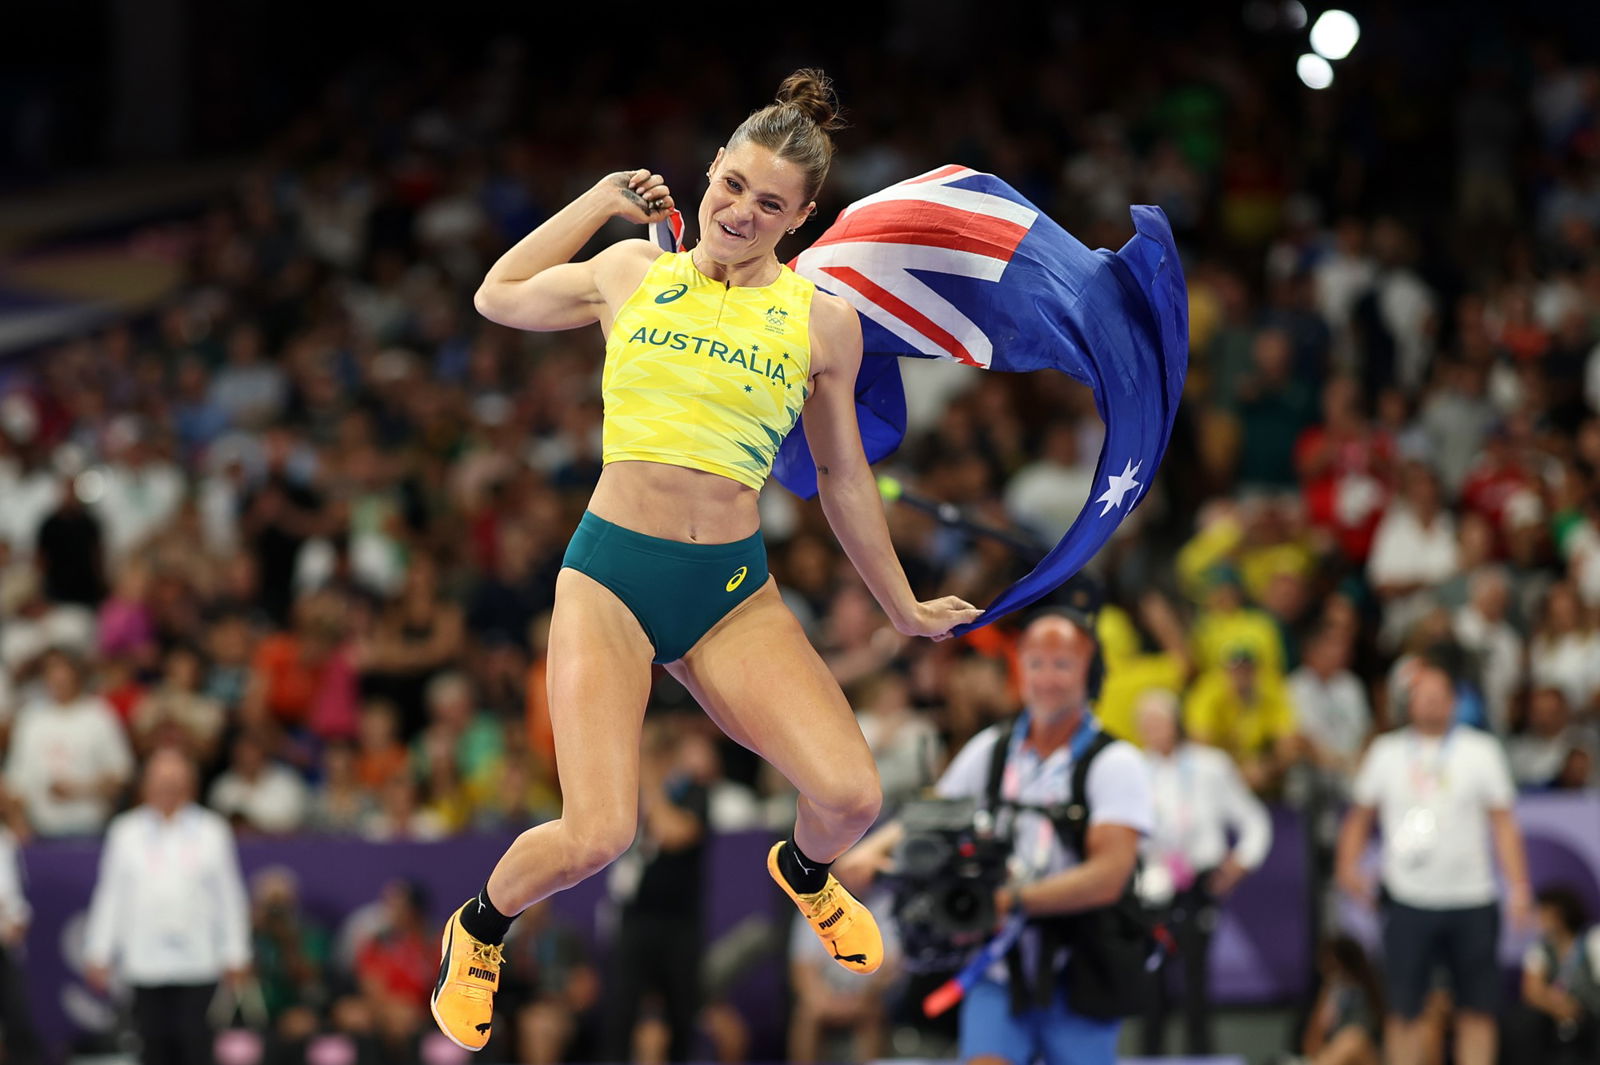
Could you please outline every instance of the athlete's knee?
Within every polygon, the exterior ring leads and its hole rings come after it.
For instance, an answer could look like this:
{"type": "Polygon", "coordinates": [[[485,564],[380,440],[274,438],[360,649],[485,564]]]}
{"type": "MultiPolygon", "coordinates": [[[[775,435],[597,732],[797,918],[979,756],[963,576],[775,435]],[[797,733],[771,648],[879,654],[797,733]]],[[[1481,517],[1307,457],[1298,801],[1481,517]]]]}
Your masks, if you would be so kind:
{"type": "Polygon", "coordinates": [[[882,807],[882,790],[875,768],[868,771],[847,775],[807,796],[813,804],[831,816],[852,826],[867,827],[874,823],[882,807]]]}
{"type": "Polygon", "coordinates": [[[565,858],[570,872],[579,879],[592,875],[609,865],[631,845],[636,835],[636,818],[619,812],[604,816],[581,819],[563,819],[566,837],[565,858]]]}

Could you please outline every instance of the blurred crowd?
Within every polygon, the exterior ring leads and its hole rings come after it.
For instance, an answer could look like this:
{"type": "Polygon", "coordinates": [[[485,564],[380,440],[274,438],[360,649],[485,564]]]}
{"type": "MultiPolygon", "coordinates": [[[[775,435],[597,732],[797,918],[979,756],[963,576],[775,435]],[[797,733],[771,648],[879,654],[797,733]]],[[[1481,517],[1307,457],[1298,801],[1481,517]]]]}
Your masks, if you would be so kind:
{"type": "MultiPolygon", "coordinates": [[[[779,75],[750,78],[711,53],[662,91],[631,59],[577,58],[558,92],[526,43],[503,37],[459,64],[379,59],[343,72],[203,214],[141,235],[182,257],[188,280],[160,309],[48,348],[0,370],[0,722],[7,820],[18,837],[90,836],[131,800],[137,765],[156,747],[178,745],[200,766],[201,798],[246,834],[337,833],[391,841],[526,825],[560,811],[542,639],[561,556],[599,470],[599,331],[533,335],[493,327],[473,313],[470,294],[499,252],[606,172],[648,164],[692,205],[705,160],[779,75]]],[[[1202,26],[1196,43],[1141,51],[1120,22],[1100,39],[1066,18],[1048,26],[1062,62],[985,66],[945,89],[924,27],[885,55],[849,52],[832,69],[852,117],[821,212],[948,160],[998,172],[1091,246],[1121,244],[1134,201],[1163,206],[1183,247],[1191,301],[1191,368],[1183,409],[1154,492],[1092,566],[1111,594],[1098,622],[1108,672],[1099,710],[1108,728],[1137,740],[1137,705],[1154,688],[1178,697],[1187,735],[1231,753],[1252,790],[1271,799],[1341,794],[1369,737],[1405,719],[1406,671],[1421,659],[1448,666],[1463,719],[1500,737],[1522,788],[1594,789],[1600,703],[1600,67],[1566,59],[1557,40],[1528,38],[1470,57],[1440,58],[1393,15],[1371,27],[1332,91],[1305,93],[1231,27],[1202,26]],[[1413,91],[1444,62],[1461,65],[1455,96],[1413,91]]],[[[974,732],[1016,707],[1008,625],[942,644],[906,641],[882,617],[814,507],[772,487],[762,495],[764,529],[779,586],[857,707],[892,806],[919,791],[974,732]]],[[[909,437],[886,467],[915,495],[945,502],[1023,542],[1054,543],[1092,494],[1102,431],[1088,391],[1062,377],[989,375],[951,365],[907,365],[909,437]]],[[[1033,561],[1012,543],[960,532],[903,503],[887,510],[896,545],[917,591],[985,601],[1033,561]]],[[[712,831],[790,824],[790,789],[736,745],[706,736],[680,767],[706,790],[712,831]]],[[[258,945],[292,960],[329,949],[321,939],[272,944],[272,923],[292,900],[272,881],[258,886],[258,945]]],[[[432,937],[396,916],[417,902],[400,892],[384,904],[411,934],[422,988],[432,937]]],[[[651,715],[692,709],[688,696],[662,674],[651,715]]],[[[855,1019],[821,982],[810,1018],[855,1019]]],[[[587,964],[558,944],[539,948],[568,968],[587,964]]]]}

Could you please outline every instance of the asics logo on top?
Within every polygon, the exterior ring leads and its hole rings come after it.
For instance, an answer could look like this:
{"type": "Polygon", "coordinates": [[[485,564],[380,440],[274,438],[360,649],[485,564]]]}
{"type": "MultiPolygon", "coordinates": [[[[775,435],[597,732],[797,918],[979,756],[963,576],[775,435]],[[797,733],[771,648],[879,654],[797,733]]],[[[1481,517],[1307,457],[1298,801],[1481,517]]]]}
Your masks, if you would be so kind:
{"type": "Polygon", "coordinates": [[[727,583],[725,587],[725,591],[732,592],[741,585],[748,573],[748,566],[741,566],[734,574],[727,583]]]}
{"type": "Polygon", "coordinates": [[[666,304],[675,301],[686,293],[688,287],[686,283],[681,283],[658,294],[655,298],[656,304],[666,304]]]}

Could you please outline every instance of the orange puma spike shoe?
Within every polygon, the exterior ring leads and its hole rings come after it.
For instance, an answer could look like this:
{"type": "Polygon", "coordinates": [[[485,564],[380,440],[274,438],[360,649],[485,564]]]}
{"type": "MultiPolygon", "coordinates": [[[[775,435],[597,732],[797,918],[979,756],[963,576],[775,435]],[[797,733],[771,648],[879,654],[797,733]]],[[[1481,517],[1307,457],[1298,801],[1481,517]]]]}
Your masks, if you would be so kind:
{"type": "Polygon", "coordinates": [[[831,873],[821,891],[807,894],[798,893],[788,884],[778,865],[778,855],[785,842],[778,842],[769,852],[767,867],[770,875],[795,904],[838,963],[849,971],[864,974],[874,973],[883,963],[884,949],[880,932],[872,913],[846,890],[831,873]]]}
{"type": "Polygon", "coordinates": [[[441,1031],[451,1042],[468,1051],[480,1051],[489,1040],[495,995],[504,958],[501,946],[481,942],[470,935],[461,924],[459,909],[450,918],[443,933],[439,977],[430,999],[431,1012],[441,1031]]]}

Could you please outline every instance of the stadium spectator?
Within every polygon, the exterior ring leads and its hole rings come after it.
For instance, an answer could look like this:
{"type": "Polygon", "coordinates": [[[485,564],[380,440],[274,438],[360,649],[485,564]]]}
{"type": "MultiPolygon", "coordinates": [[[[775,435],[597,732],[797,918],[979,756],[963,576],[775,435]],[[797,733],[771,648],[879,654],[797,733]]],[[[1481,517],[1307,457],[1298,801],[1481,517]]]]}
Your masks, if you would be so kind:
{"type": "Polygon", "coordinates": [[[1318,967],[1321,980],[1301,1042],[1301,1053],[1310,1065],[1379,1065],[1384,1013],[1382,987],[1375,969],[1358,943],[1347,936],[1339,936],[1323,944],[1318,956],[1318,967]]]}
{"type": "Polygon", "coordinates": [[[888,999],[900,975],[898,950],[891,921],[879,922],[885,933],[885,963],[876,973],[863,977],[844,972],[802,921],[793,921],[788,943],[789,985],[794,998],[787,1038],[787,1060],[795,1065],[834,1060],[873,1061],[883,1057],[889,1024],[888,999]],[[834,1035],[848,1038],[848,1056],[841,1059],[829,1043],[834,1035]]]}
{"type": "Polygon", "coordinates": [[[1338,791],[1347,790],[1374,724],[1367,694],[1359,679],[1350,671],[1351,637],[1335,626],[1325,624],[1305,645],[1303,663],[1287,680],[1299,733],[1304,738],[1312,762],[1337,784],[1338,791]]]}
{"type": "Polygon", "coordinates": [[[1526,789],[1582,789],[1596,784],[1596,746],[1592,728],[1586,729],[1574,723],[1565,694],[1560,688],[1538,688],[1529,696],[1526,729],[1506,742],[1506,752],[1513,778],[1518,787],[1526,789]]]}
{"type": "Polygon", "coordinates": [[[514,1024],[496,1024],[496,1031],[516,1032],[517,1060],[524,1065],[555,1065],[559,1062],[595,1060],[599,1035],[600,978],[583,941],[567,923],[555,915],[547,899],[524,910],[508,935],[505,948],[506,960],[495,1008],[516,1019],[514,1024]]]}
{"type": "Polygon", "coordinates": [[[620,925],[611,952],[606,990],[608,1016],[602,1058],[607,1061],[632,1061],[633,1041],[645,996],[660,996],[664,1021],[670,1032],[666,1061],[689,1061],[700,1007],[700,964],[703,929],[705,839],[709,812],[709,792],[682,764],[682,741],[675,723],[656,722],[646,731],[642,744],[639,787],[640,833],[633,846],[613,865],[609,880],[610,899],[620,909],[620,925]]]}
{"type": "Polygon", "coordinates": [[[439,756],[449,761],[461,785],[473,802],[491,789],[494,775],[505,758],[504,728],[501,723],[476,708],[474,685],[466,673],[440,673],[427,683],[425,694],[429,723],[412,744],[412,770],[422,777],[434,759],[427,750],[430,744],[437,745],[439,756]]]}
{"type": "Polygon", "coordinates": [[[273,758],[266,738],[258,732],[245,731],[233,740],[229,765],[213,782],[207,797],[208,805],[244,831],[278,834],[296,831],[305,824],[308,802],[307,785],[295,770],[273,758]]]}
{"type": "Polygon", "coordinates": [[[156,747],[170,743],[184,747],[200,766],[210,766],[218,754],[226,719],[225,711],[220,701],[200,691],[205,669],[199,654],[193,647],[183,645],[170,649],[163,660],[163,675],[161,685],[146,693],[135,707],[130,725],[136,748],[145,755],[156,747]]]}
{"type": "Polygon", "coordinates": [[[116,817],[107,831],[85,929],[85,974],[91,986],[104,993],[114,972],[133,992],[134,1023],[140,1037],[142,1062],[202,1065],[213,1060],[207,1012],[218,981],[241,982],[251,961],[248,909],[232,834],[222,817],[193,803],[197,771],[187,755],[174,748],[161,748],[145,764],[142,804],[116,817]]]}
{"type": "Polygon", "coordinates": [[[891,816],[901,803],[920,794],[932,781],[936,769],[944,760],[939,738],[932,722],[912,707],[909,688],[903,675],[891,667],[862,683],[857,717],[864,737],[873,753],[884,795],[883,816],[891,816]]]}
{"type": "Polygon", "coordinates": [[[1540,936],[1525,952],[1522,968],[1522,1005],[1507,1018],[1507,1043],[1530,1060],[1557,1065],[1575,1065],[1600,1058],[1600,927],[1591,926],[1587,910],[1578,896],[1565,886],[1543,889],[1536,899],[1540,936]]]}
{"type": "Polygon", "coordinates": [[[1456,641],[1474,658],[1491,730],[1503,738],[1510,731],[1513,700],[1523,686],[1525,673],[1523,641],[1508,620],[1511,586],[1502,568],[1487,566],[1471,572],[1469,579],[1469,601],[1455,612],[1453,628],[1456,641]]]}
{"type": "Polygon", "coordinates": [[[16,840],[10,830],[0,826],[0,1046],[7,1061],[30,1065],[40,1060],[40,1047],[29,1001],[21,953],[31,916],[31,909],[24,893],[16,840]]]}
{"type": "Polygon", "coordinates": [[[347,741],[336,741],[326,745],[322,753],[320,778],[312,794],[306,826],[310,830],[328,834],[355,835],[374,813],[375,797],[374,791],[364,786],[357,775],[355,750],[347,741]]]}
{"type": "Polygon", "coordinates": [[[103,699],[84,692],[84,664],[68,651],[49,651],[43,661],[43,692],[20,710],[10,740],[5,779],[20,802],[33,830],[43,836],[83,835],[100,832],[116,809],[116,801],[133,772],[132,756],[123,729],[103,699]]]}
{"type": "Polygon", "coordinates": [[[1298,757],[1299,740],[1295,712],[1281,678],[1260,667],[1253,648],[1243,644],[1223,651],[1222,665],[1201,675],[1189,692],[1184,708],[1183,723],[1185,732],[1193,741],[1222,749],[1236,761],[1250,789],[1259,793],[1275,789],[1285,771],[1298,757]]]}
{"type": "Polygon", "coordinates": [[[105,574],[106,550],[100,521],[83,504],[78,484],[72,477],[61,480],[59,504],[38,526],[38,538],[34,553],[44,579],[44,594],[51,603],[95,609],[106,595],[107,581],[105,574]]]}
{"type": "MultiPolygon", "coordinates": [[[[1210,942],[1217,923],[1219,905],[1247,875],[1261,864],[1271,847],[1273,829],[1266,809],[1247,787],[1232,760],[1221,750],[1182,740],[1179,701],[1173,693],[1157,689],[1141,695],[1136,710],[1141,742],[1152,781],[1155,815],[1153,827],[1142,846],[1141,895],[1148,907],[1157,912],[1175,941],[1183,972],[1182,1006],[1187,1054],[1203,1057],[1214,1052],[1209,971],[1210,942]]],[[[1142,1050],[1148,1057],[1162,1055],[1170,1003],[1171,955],[1164,951],[1143,1019],[1142,1050]]]]}
{"type": "Polygon", "coordinates": [[[361,675],[361,689],[365,697],[382,697],[393,703],[399,712],[400,736],[406,740],[416,736],[426,724],[425,690],[430,678],[456,664],[463,650],[464,624],[461,608],[439,596],[436,565],[429,555],[419,555],[410,560],[401,592],[379,613],[372,633],[356,643],[355,660],[361,675]]]}
{"type": "Polygon", "coordinates": [[[1420,616],[1436,603],[1428,590],[1453,575],[1458,569],[1455,520],[1443,509],[1438,482],[1432,471],[1420,463],[1412,462],[1403,471],[1400,493],[1386,510],[1378,526],[1367,566],[1367,576],[1384,605],[1381,635],[1393,649],[1420,616]]]}
{"type": "Polygon", "coordinates": [[[1410,683],[1410,726],[1376,740],[1362,761],[1339,841],[1336,877],[1344,892],[1371,905],[1378,897],[1359,864],[1375,821],[1381,819],[1384,960],[1389,1010],[1385,1039],[1386,1052],[1397,1065],[1421,1065],[1425,1033],[1424,1006],[1437,967],[1448,967],[1454,1004],[1456,1056],[1461,1065],[1490,1065],[1496,1054],[1499,985],[1495,956],[1499,924],[1499,892],[1490,865],[1491,830],[1514,922],[1530,922],[1532,905],[1521,835],[1510,809],[1515,792],[1498,743],[1482,732],[1454,725],[1455,699],[1450,676],[1435,665],[1419,663],[1410,683]]]}
{"type": "Polygon", "coordinates": [[[327,931],[310,920],[301,909],[298,882],[293,871],[285,867],[267,867],[250,878],[254,970],[269,1018],[281,1037],[305,1028],[308,1022],[314,1029],[329,1002],[330,994],[327,968],[330,961],[331,941],[327,931]]]}
{"type": "Polygon", "coordinates": [[[1535,685],[1561,688],[1570,707],[1583,712],[1590,709],[1600,688],[1600,634],[1586,617],[1585,609],[1572,585],[1567,582],[1559,582],[1550,587],[1546,595],[1540,617],[1529,644],[1530,678],[1535,685]]]}
{"type": "Polygon", "coordinates": [[[427,911],[428,898],[424,889],[414,882],[402,880],[389,883],[382,892],[378,923],[357,949],[353,972],[359,993],[374,1020],[375,1034],[388,1053],[415,1060],[416,1045],[427,1016],[427,999],[438,963],[439,944],[431,932],[427,911]]]}

